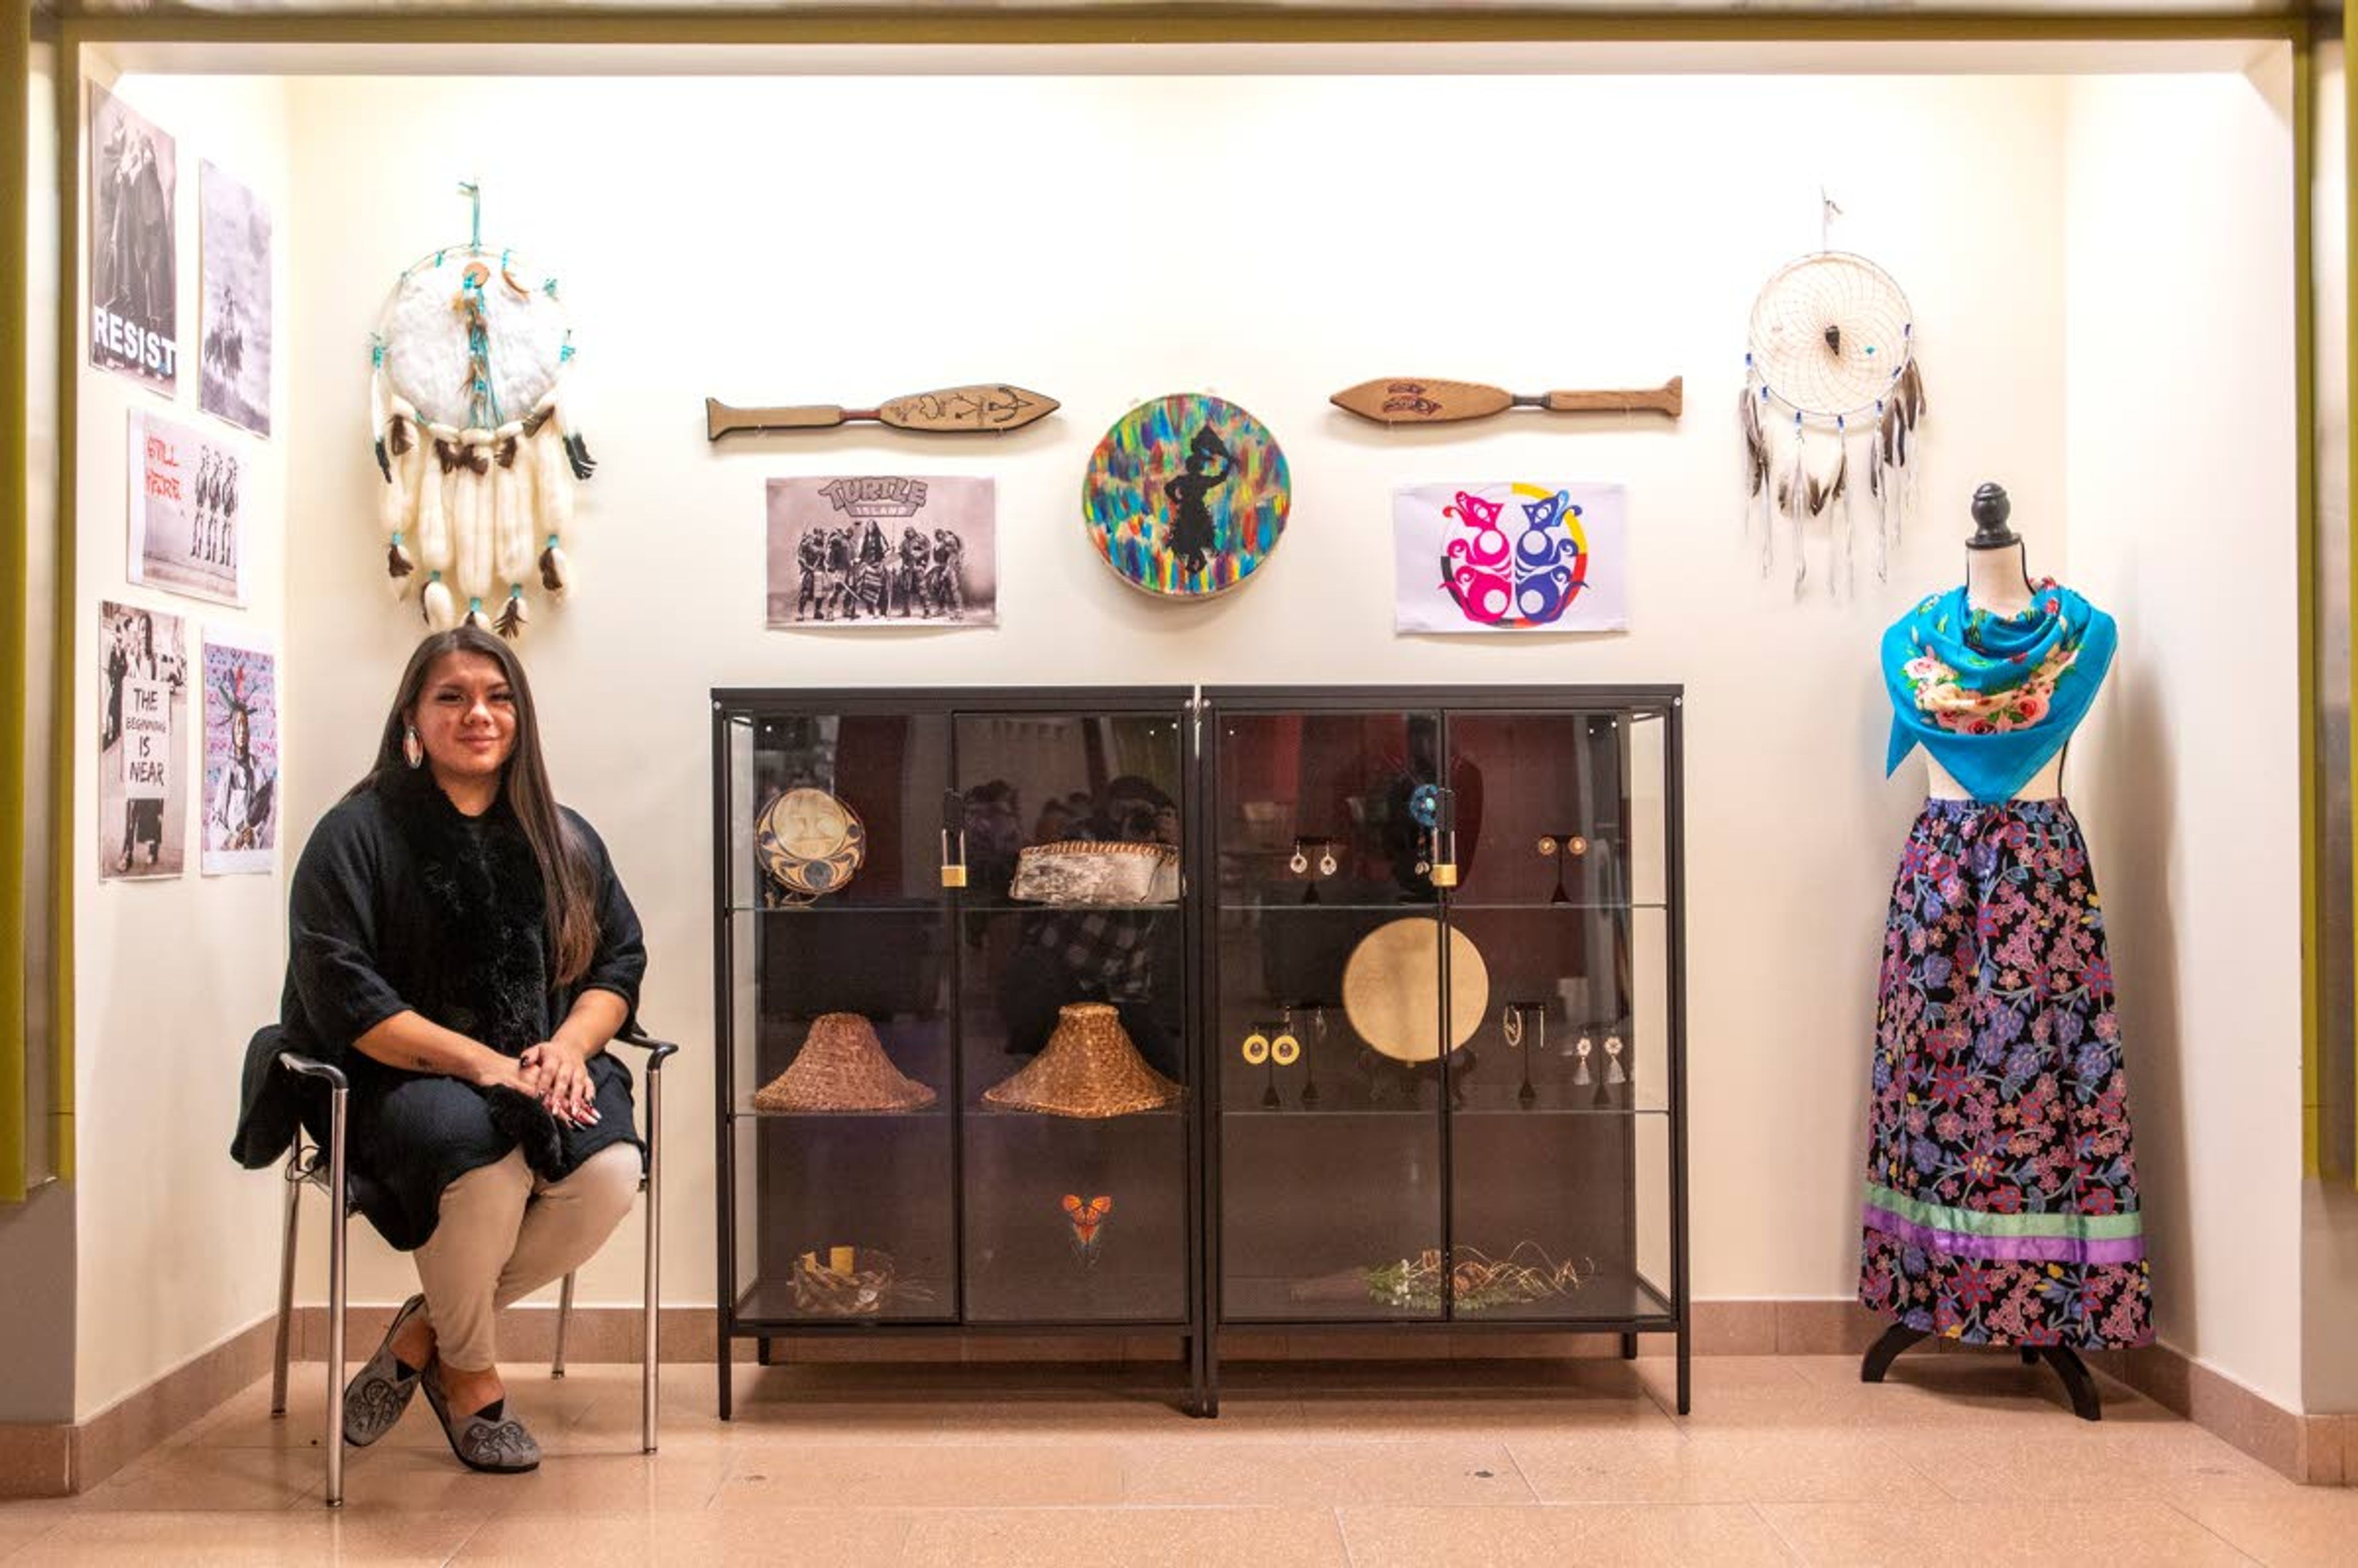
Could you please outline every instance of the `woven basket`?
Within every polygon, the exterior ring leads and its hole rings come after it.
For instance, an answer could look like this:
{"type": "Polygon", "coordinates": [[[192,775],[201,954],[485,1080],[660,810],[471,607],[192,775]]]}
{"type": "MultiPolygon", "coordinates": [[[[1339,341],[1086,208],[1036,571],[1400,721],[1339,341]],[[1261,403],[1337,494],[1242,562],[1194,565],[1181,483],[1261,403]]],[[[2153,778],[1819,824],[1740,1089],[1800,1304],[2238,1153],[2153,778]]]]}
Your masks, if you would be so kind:
{"type": "Polygon", "coordinates": [[[815,1020],[802,1048],[784,1072],[753,1094],[754,1108],[767,1112],[845,1112],[909,1110],[933,1104],[936,1091],[903,1075],[892,1063],[869,1020],[854,1013],[826,1013],[815,1020]]]}
{"type": "Polygon", "coordinates": [[[1023,1069],[983,1092],[986,1101],[1017,1109],[1082,1119],[1102,1119],[1162,1108],[1179,1100],[1182,1087],[1161,1075],[1141,1058],[1121,1026],[1116,1008],[1105,1003],[1076,1003],[1059,1009],[1059,1022],[1044,1049],[1023,1069]]]}

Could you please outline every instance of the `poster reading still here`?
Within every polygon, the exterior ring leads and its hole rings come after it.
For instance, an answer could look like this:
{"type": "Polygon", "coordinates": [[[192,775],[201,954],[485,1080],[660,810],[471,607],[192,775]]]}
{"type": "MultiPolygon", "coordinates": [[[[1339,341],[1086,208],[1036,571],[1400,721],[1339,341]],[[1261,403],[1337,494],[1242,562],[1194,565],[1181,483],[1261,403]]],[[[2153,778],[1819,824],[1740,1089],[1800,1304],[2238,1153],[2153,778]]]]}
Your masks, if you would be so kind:
{"type": "Polygon", "coordinates": [[[94,81],[87,84],[89,170],[91,364],[135,377],[168,395],[175,392],[178,375],[176,232],[175,228],[176,151],[173,139],[94,81]]]}
{"type": "Polygon", "coordinates": [[[238,606],[245,602],[244,553],[240,527],[245,480],[237,446],[208,430],[197,430],[138,408],[128,416],[130,486],[127,571],[132,582],[238,606]]]}
{"type": "Polygon", "coordinates": [[[226,639],[219,631],[207,632],[202,653],[204,745],[200,812],[202,873],[211,875],[269,872],[275,868],[277,833],[278,728],[275,654],[267,648],[226,639]]]}
{"type": "Polygon", "coordinates": [[[1620,485],[1492,481],[1406,487],[1394,493],[1394,536],[1396,563],[1395,628],[1400,633],[1585,633],[1628,629],[1626,493],[1620,485]]]}
{"type": "Polygon", "coordinates": [[[187,675],[180,617],[108,601],[102,603],[99,643],[102,665],[98,831],[101,876],[106,879],[178,877],[184,869],[189,776],[184,745],[187,675]]]}

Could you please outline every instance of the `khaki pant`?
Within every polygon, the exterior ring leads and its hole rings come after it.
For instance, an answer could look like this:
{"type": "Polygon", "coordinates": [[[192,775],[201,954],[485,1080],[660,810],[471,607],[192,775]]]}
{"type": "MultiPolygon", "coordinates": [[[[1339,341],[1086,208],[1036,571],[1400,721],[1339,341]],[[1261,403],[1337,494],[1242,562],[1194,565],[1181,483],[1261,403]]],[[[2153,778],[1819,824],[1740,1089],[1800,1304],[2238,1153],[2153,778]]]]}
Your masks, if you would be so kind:
{"type": "Polygon", "coordinates": [[[633,1206],[641,1176],[641,1155],[635,1145],[619,1144],[603,1149],[563,1180],[552,1182],[532,1173],[519,1148],[499,1162],[467,1172],[449,1184],[440,1195],[438,1228],[415,1255],[438,1357],[447,1365],[463,1371],[481,1371],[495,1365],[495,1312],[578,1268],[594,1255],[633,1206]]]}

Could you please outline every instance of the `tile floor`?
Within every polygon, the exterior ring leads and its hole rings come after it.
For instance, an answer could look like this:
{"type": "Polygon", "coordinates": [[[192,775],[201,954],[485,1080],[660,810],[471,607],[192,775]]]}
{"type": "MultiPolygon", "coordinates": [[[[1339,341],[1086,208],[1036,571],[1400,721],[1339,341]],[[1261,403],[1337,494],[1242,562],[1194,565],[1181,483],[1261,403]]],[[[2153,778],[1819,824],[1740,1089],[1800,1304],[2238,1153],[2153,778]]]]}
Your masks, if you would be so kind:
{"type": "Polygon", "coordinates": [[[1156,1394],[1163,1368],[929,1367],[739,1368],[739,1421],[717,1422],[709,1368],[666,1368],[662,1454],[639,1454],[636,1368],[585,1366],[553,1384],[540,1367],[512,1372],[513,1395],[550,1455],[535,1476],[475,1476],[452,1461],[422,1400],[382,1445],[352,1456],[341,1514],[320,1508],[317,1378],[304,1378],[287,1419],[272,1421],[259,1383],[81,1498],[0,1506],[0,1563],[750,1563],[879,1568],[892,1564],[1187,1564],[1492,1565],[2011,1563],[2351,1564],[2358,1556],[2358,1491],[2302,1488],[2113,1382],[2100,1426],[2073,1421],[2045,1372],[1991,1358],[1942,1356],[1902,1364],[1888,1386],[1860,1386],[1853,1357],[1700,1358],[1693,1418],[1671,1418],[1667,1360],[1230,1367],[1218,1422],[1190,1422],[1156,1394]]]}

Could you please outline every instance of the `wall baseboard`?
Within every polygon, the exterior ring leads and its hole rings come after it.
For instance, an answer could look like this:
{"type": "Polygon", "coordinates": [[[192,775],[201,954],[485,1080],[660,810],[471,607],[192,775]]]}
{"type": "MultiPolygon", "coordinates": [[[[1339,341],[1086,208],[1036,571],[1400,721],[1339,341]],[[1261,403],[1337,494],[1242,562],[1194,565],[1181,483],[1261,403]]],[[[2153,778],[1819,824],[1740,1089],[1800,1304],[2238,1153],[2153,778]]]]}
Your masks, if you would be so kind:
{"type": "MultiPolygon", "coordinates": [[[[0,1498],[66,1496],[87,1490],[268,1372],[275,1325],[268,1317],[89,1419],[67,1425],[0,1425],[0,1498]]],[[[2289,1411],[2168,1346],[2093,1354],[2090,1364],[2299,1483],[2358,1486],[2358,1414],[2304,1415],[2289,1411]]],[[[1614,1334],[1464,1333],[1346,1334],[1306,1330],[1225,1334],[1222,1356],[1239,1362],[1604,1357],[1618,1354],[1614,1334]]],[[[923,1338],[778,1339],[772,1351],[777,1363],[976,1363],[1034,1361],[1147,1364],[1182,1360],[1184,1348],[1176,1336],[946,1336],[923,1338]]],[[[1695,1353],[1700,1356],[1856,1355],[1881,1335],[1884,1321],[1847,1300],[1696,1302],[1695,1353]]],[[[582,1306],[575,1310],[568,1358],[585,1364],[637,1361],[641,1325],[636,1308],[582,1306]]],[[[666,1364],[711,1364],[718,1351],[718,1323],[711,1307],[675,1307],[661,1311],[661,1350],[666,1364]]],[[[546,1360],[554,1351],[555,1309],[532,1304],[503,1312],[499,1327],[503,1360],[546,1360]]],[[[347,1364],[357,1367],[386,1330],[394,1306],[353,1306],[347,1323],[347,1364]]],[[[326,1356],[326,1311],[298,1306],[292,1348],[296,1360],[317,1364],[326,1356]]],[[[1640,1355],[1671,1355],[1669,1336],[1641,1336],[1640,1355]]],[[[732,1360],[748,1365],[757,1359],[757,1345],[742,1339],[732,1347],[732,1360]]],[[[1940,1353],[1977,1353],[1935,1340],[1940,1353]]],[[[318,1377],[316,1364],[296,1375],[318,1377]]]]}
{"type": "Polygon", "coordinates": [[[65,1496],[88,1491],[269,1371],[276,1324],[267,1317],[92,1415],[72,1423],[0,1425],[0,1499],[65,1496]]]}

